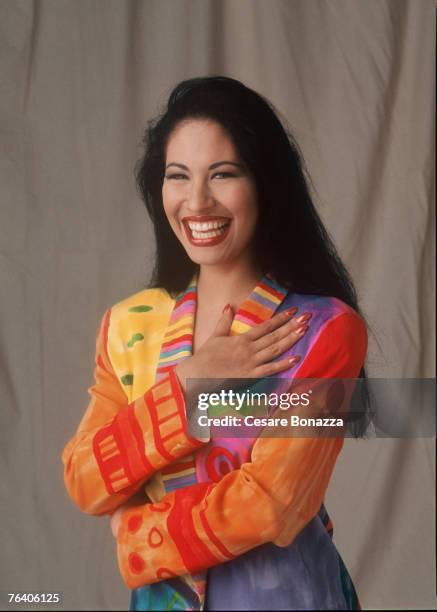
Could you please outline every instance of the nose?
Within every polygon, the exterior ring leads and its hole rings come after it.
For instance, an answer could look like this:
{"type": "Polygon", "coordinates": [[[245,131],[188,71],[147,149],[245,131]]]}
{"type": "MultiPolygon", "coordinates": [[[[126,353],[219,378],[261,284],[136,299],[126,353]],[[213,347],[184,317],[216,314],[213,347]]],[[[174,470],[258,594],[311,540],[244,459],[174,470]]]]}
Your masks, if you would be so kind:
{"type": "Polygon", "coordinates": [[[211,195],[207,182],[202,180],[192,182],[191,188],[187,198],[187,206],[189,210],[196,213],[205,211],[211,209],[214,205],[214,201],[211,195]]]}

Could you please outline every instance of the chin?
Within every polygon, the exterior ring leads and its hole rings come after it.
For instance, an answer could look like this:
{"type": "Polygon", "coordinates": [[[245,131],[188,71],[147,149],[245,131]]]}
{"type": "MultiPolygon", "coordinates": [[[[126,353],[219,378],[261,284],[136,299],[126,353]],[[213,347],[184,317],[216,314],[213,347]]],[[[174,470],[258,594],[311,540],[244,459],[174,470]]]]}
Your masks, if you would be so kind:
{"type": "Polygon", "coordinates": [[[218,265],[226,263],[229,259],[219,255],[209,254],[205,253],[195,254],[187,250],[188,257],[195,263],[199,265],[218,265]]]}

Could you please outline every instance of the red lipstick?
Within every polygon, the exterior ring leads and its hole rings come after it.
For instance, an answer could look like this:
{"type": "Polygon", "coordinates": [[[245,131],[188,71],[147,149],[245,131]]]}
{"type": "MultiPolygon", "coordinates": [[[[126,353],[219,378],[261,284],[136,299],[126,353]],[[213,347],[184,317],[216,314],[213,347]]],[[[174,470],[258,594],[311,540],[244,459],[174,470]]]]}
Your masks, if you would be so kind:
{"type": "Polygon", "coordinates": [[[188,216],[183,218],[182,221],[188,241],[194,246],[214,246],[224,241],[228,234],[231,221],[229,217],[211,215],[207,216],[188,216]]]}

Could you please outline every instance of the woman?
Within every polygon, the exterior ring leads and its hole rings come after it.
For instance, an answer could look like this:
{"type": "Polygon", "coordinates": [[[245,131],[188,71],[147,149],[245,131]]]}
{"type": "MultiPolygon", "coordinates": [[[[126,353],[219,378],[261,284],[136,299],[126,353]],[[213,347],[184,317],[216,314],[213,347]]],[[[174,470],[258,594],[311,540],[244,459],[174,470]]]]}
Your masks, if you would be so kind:
{"type": "Polygon", "coordinates": [[[188,432],[185,396],[188,379],[279,377],[286,382],[301,378],[356,378],[361,374],[367,346],[366,327],[359,313],[353,286],[313,206],[296,144],[285,131],[270,103],[235,79],[211,77],[182,82],[172,91],[164,114],[149,125],[137,179],[156,232],[157,254],[153,285],[110,308],[103,317],[97,339],[95,385],[90,388],[91,401],[76,433],[64,449],[65,483],[71,497],[84,512],[97,515],[110,514],[121,574],[132,593],[131,610],[207,609],[358,609],[359,605],[352,582],[332,541],[332,527],[322,501],[343,441],[341,437],[265,438],[199,438],[188,432]]]}

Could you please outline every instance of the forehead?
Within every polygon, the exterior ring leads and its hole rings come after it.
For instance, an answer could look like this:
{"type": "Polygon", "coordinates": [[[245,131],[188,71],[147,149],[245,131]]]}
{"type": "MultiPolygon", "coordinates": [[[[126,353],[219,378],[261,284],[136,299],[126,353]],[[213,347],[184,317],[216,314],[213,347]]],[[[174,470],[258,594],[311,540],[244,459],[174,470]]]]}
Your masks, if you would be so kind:
{"type": "Polygon", "coordinates": [[[182,156],[187,162],[189,159],[196,160],[209,159],[213,157],[221,157],[225,155],[225,159],[238,159],[238,154],[230,136],[220,124],[214,121],[205,119],[192,119],[185,120],[178,124],[171,133],[167,143],[166,154],[167,162],[174,161],[178,161],[182,162],[182,156]]]}

